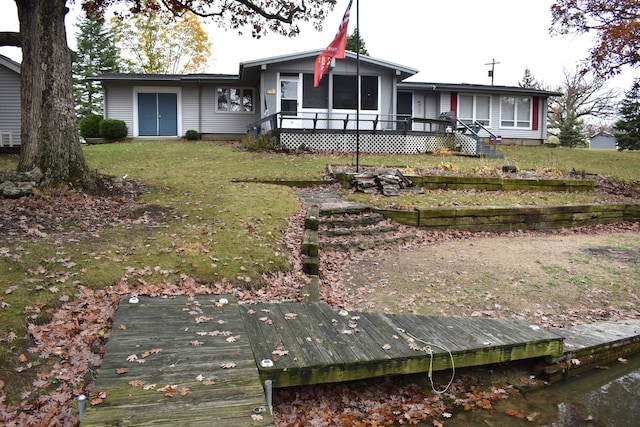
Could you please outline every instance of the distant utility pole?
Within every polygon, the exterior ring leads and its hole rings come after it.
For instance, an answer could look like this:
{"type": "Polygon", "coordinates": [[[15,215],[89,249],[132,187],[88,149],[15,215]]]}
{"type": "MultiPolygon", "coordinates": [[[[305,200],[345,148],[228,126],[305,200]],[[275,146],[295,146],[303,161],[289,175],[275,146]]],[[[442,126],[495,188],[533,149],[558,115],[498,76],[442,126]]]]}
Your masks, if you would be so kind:
{"type": "Polygon", "coordinates": [[[488,76],[491,77],[491,84],[493,87],[494,83],[494,71],[495,65],[500,64],[500,62],[496,62],[495,58],[493,58],[491,63],[485,63],[485,65],[491,65],[491,70],[488,71],[488,76]]]}

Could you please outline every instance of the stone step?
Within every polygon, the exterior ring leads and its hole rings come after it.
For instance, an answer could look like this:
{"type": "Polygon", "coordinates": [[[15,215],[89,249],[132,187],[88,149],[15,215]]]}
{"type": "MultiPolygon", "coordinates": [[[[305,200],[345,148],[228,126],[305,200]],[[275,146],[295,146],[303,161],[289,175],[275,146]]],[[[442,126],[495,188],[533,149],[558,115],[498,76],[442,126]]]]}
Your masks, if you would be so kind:
{"type": "Polygon", "coordinates": [[[416,233],[410,232],[404,232],[402,233],[384,234],[369,236],[365,238],[341,239],[333,239],[329,241],[322,241],[319,243],[320,249],[332,248],[339,251],[362,251],[377,248],[395,246],[410,242],[416,238],[416,233]]]}
{"type": "Polygon", "coordinates": [[[388,222],[385,223],[377,223],[367,227],[358,227],[336,228],[324,229],[320,232],[321,234],[320,240],[324,240],[328,238],[342,236],[368,236],[380,234],[385,234],[399,231],[399,226],[388,222]]]}
{"type": "Polygon", "coordinates": [[[343,215],[355,215],[367,212],[371,212],[371,207],[367,205],[358,203],[347,202],[345,203],[328,203],[320,205],[319,210],[319,215],[322,217],[329,217],[343,215]]]}
{"type": "Polygon", "coordinates": [[[364,213],[353,214],[333,215],[329,217],[322,217],[319,224],[320,228],[323,232],[330,229],[339,228],[345,229],[346,228],[352,228],[378,224],[386,219],[382,214],[369,212],[362,212],[364,213]]]}

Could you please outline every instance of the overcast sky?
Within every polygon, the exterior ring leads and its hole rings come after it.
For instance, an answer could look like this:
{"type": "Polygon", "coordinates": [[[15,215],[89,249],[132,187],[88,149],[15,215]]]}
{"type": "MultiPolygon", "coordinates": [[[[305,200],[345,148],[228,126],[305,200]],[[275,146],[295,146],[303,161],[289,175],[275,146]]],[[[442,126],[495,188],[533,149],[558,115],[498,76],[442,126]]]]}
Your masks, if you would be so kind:
{"type": "MultiPolygon", "coordinates": [[[[487,71],[492,67],[486,64],[496,60],[494,84],[516,86],[528,67],[538,81],[550,86],[561,84],[564,70],[574,70],[578,61],[586,57],[594,36],[549,36],[551,0],[359,0],[361,35],[371,56],[420,70],[411,80],[427,82],[492,84],[487,71]]],[[[210,24],[206,25],[212,44],[212,57],[207,72],[237,74],[240,62],[323,48],[333,39],[349,0],[338,0],[337,6],[325,21],[323,31],[319,33],[309,25],[301,26],[301,34],[293,39],[271,34],[259,40],[252,39],[249,31],[240,37],[234,30],[223,31],[210,24]]],[[[14,0],[0,0],[0,31],[18,31],[18,23],[14,0]]],[[[623,75],[612,80],[610,86],[628,90],[634,77],[640,75],[637,70],[627,69],[623,75]]],[[[76,4],[66,20],[70,47],[75,48],[75,25],[78,8],[76,4]]],[[[0,48],[0,53],[20,61],[20,51],[14,48],[0,48]]],[[[356,0],[353,1],[349,29],[351,34],[356,25],[356,0]]]]}

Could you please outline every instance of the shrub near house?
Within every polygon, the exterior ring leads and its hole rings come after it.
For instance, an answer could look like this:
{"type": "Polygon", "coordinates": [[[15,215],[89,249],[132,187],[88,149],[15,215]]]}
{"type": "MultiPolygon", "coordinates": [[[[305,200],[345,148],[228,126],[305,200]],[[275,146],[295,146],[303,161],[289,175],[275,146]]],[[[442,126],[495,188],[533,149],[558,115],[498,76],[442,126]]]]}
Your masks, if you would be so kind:
{"type": "Polygon", "coordinates": [[[85,117],[80,121],[79,126],[80,135],[89,143],[96,143],[112,141],[123,139],[127,136],[128,129],[124,121],[113,119],[103,119],[103,116],[91,114],[85,117]]]}

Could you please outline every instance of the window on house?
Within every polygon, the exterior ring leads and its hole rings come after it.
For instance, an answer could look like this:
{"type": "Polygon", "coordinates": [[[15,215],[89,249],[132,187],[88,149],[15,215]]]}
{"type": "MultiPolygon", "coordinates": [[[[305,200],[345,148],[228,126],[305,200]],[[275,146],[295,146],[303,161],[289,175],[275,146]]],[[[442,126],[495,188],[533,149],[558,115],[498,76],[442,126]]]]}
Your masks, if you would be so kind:
{"type": "Polygon", "coordinates": [[[532,101],[531,97],[520,97],[506,96],[501,98],[501,127],[522,128],[531,128],[532,101]]]}
{"type": "Polygon", "coordinates": [[[314,87],[314,74],[303,74],[303,108],[316,109],[328,109],[328,103],[329,85],[328,83],[329,79],[326,75],[321,81],[318,87],[314,87]]]}
{"type": "Polygon", "coordinates": [[[357,109],[357,83],[356,76],[333,75],[333,109],[357,109]]]}
{"type": "MultiPolygon", "coordinates": [[[[356,110],[358,99],[357,92],[358,89],[356,76],[333,75],[333,109],[349,109],[356,110]]],[[[378,76],[361,76],[361,91],[360,108],[363,110],[378,110],[378,76]]]]}
{"type": "Polygon", "coordinates": [[[243,88],[234,88],[230,87],[222,88],[221,87],[216,89],[216,99],[217,111],[226,112],[254,112],[254,100],[253,89],[243,88]]]}
{"type": "Polygon", "coordinates": [[[458,103],[458,119],[467,124],[471,124],[477,121],[485,126],[490,126],[490,96],[478,95],[460,95],[458,103]]]}

